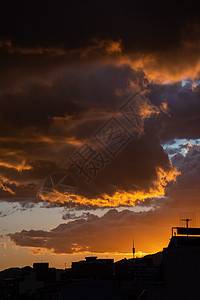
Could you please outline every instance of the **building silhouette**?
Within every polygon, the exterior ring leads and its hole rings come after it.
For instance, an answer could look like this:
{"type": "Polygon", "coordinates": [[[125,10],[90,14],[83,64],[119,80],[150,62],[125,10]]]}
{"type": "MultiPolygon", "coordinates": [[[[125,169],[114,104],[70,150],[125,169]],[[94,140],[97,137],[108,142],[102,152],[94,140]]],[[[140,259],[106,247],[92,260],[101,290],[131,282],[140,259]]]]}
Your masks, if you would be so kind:
{"type": "Polygon", "coordinates": [[[199,287],[200,277],[200,228],[193,228],[187,227],[173,227],[171,238],[167,247],[160,252],[140,258],[135,257],[135,249],[133,241],[133,258],[129,259],[123,259],[114,263],[114,259],[99,259],[95,256],[87,257],[83,260],[77,262],[73,262],[71,267],[64,270],[59,270],[54,268],[50,268],[48,263],[34,263],[32,268],[28,267],[16,270],[14,269],[7,270],[4,277],[0,281],[0,299],[36,299],[47,300],[45,299],[60,300],[74,299],[117,300],[151,300],[200,299],[200,291],[199,287]]]}

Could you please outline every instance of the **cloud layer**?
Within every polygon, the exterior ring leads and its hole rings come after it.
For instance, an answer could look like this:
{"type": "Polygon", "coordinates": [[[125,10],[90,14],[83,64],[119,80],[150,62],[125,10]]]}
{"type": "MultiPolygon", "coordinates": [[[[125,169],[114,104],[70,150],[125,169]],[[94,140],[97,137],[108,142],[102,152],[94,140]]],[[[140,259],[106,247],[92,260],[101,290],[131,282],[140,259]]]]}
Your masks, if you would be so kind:
{"type": "Polygon", "coordinates": [[[108,3],[68,4],[62,1],[58,4],[44,1],[39,8],[32,0],[27,4],[12,3],[12,10],[9,2],[4,3],[0,12],[0,125],[2,129],[0,136],[0,201],[20,202],[23,207],[41,202],[48,207],[61,206],[74,210],[74,220],[47,231],[24,230],[11,234],[10,238],[16,245],[49,249],[55,253],[100,252],[111,251],[126,252],[133,234],[139,241],[144,252],[158,250],[167,234],[170,222],[175,222],[175,213],[180,209],[198,208],[200,170],[199,165],[200,107],[199,97],[200,81],[200,44],[199,35],[200,31],[199,14],[196,6],[185,2],[171,6],[168,2],[164,9],[157,3],[138,3],[127,1],[120,3],[112,1],[108,3]],[[101,153],[106,162],[101,167],[100,156],[95,156],[100,170],[89,184],[84,176],[79,176],[77,171],[68,159],[90,141],[101,153]],[[116,123],[119,131],[125,128],[124,136],[130,137],[121,149],[111,156],[119,144],[119,140],[115,140],[109,149],[94,141],[95,132],[105,133],[105,127],[111,121],[116,123]],[[122,106],[127,98],[138,90],[144,90],[148,100],[142,101],[136,108],[136,124],[134,128],[134,139],[130,133],[130,120],[124,117],[122,106]],[[139,213],[132,212],[130,207],[136,205],[153,207],[155,211],[139,213]],[[109,208],[110,210],[101,217],[88,213],[88,209],[109,208]],[[65,183],[61,180],[63,174],[72,178],[65,183]],[[123,213],[111,208],[117,208],[127,206],[123,213]],[[78,210],[84,210],[83,215],[76,220],[78,210]],[[70,187],[76,189],[76,194],[69,192],[70,187]],[[58,180],[55,185],[52,180],[56,175],[58,180]],[[140,237],[145,235],[146,241],[140,237]]]}
{"type": "Polygon", "coordinates": [[[101,217],[91,214],[87,215],[85,219],[79,219],[62,224],[48,231],[38,230],[25,230],[8,235],[9,237],[17,246],[44,248],[55,253],[78,253],[91,252],[95,253],[114,252],[123,253],[131,252],[131,248],[133,237],[136,243],[137,250],[141,250],[144,252],[150,252],[162,250],[163,244],[167,245],[169,239],[170,233],[169,219],[174,220],[176,219],[176,214],[174,210],[167,210],[168,215],[160,211],[161,210],[137,213],[126,210],[119,212],[113,208],[101,217]]]}

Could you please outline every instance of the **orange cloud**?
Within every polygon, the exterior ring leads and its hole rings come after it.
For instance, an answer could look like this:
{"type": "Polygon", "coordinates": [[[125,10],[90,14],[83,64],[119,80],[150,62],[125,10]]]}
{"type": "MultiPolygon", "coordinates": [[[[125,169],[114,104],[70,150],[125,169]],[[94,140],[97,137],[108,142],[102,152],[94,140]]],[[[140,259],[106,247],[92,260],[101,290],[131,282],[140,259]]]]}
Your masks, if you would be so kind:
{"type": "MultiPolygon", "coordinates": [[[[12,137],[0,137],[0,141],[5,142],[16,142],[24,144],[25,143],[47,143],[51,144],[60,143],[75,145],[77,145],[76,146],[81,144],[80,140],[79,142],[75,137],[64,137],[66,138],[54,136],[53,137],[49,136],[41,135],[38,136],[34,130],[32,129],[31,128],[29,134],[28,132],[24,132],[24,137],[23,135],[12,137]],[[32,137],[27,136],[30,135],[30,132],[31,132],[32,137]]],[[[9,155],[13,155],[17,153],[18,152],[9,152],[9,155]]],[[[3,163],[2,161],[0,164],[3,163]]],[[[20,153],[19,150],[18,153],[20,153]]]]}
{"type": "Polygon", "coordinates": [[[145,54],[137,52],[122,53],[118,59],[115,63],[121,65],[125,64],[130,65],[132,69],[137,70],[142,70],[145,74],[146,78],[151,82],[161,84],[169,84],[188,79],[194,80],[199,77],[200,67],[200,54],[199,56],[200,45],[199,36],[195,41],[191,42],[184,40],[180,43],[179,47],[171,49],[167,49],[164,51],[158,51],[150,52],[145,54]]]}
{"type": "Polygon", "coordinates": [[[1,41],[0,42],[0,48],[3,47],[12,47],[12,43],[11,40],[3,40],[1,41]]]}
{"type": "Polygon", "coordinates": [[[16,193],[9,187],[6,185],[15,185],[16,187],[17,183],[14,181],[12,181],[5,177],[1,175],[0,176],[0,189],[2,189],[2,190],[7,192],[13,195],[16,193]]]}
{"type": "Polygon", "coordinates": [[[81,206],[92,207],[127,207],[134,206],[137,201],[143,201],[148,198],[156,198],[164,196],[166,187],[169,182],[175,182],[177,177],[180,173],[176,169],[172,167],[170,171],[167,172],[160,168],[157,169],[157,179],[153,183],[153,187],[148,191],[137,191],[129,192],[118,190],[114,195],[110,196],[104,193],[101,198],[89,199],[79,195],[70,195],[66,193],[61,193],[56,190],[47,191],[47,192],[43,191],[39,191],[38,195],[43,201],[47,201],[56,205],[65,205],[68,207],[77,207],[81,206]]]}
{"type": "Polygon", "coordinates": [[[18,53],[25,55],[32,55],[47,56],[53,59],[56,57],[61,57],[65,66],[70,61],[76,62],[84,64],[86,58],[88,63],[94,62],[95,63],[100,61],[101,64],[128,65],[135,70],[142,70],[145,74],[147,79],[151,82],[164,84],[177,82],[188,78],[193,80],[198,77],[200,70],[200,57],[199,53],[200,49],[200,41],[199,36],[200,28],[196,28],[196,36],[191,40],[183,36],[177,47],[170,48],[165,50],[155,51],[137,51],[133,49],[129,49],[127,50],[123,48],[123,40],[101,39],[92,39],[89,45],[75,49],[69,50],[67,48],[59,47],[48,47],[36,46],[31,48],[14,46],[11,40],[4,40],[0,41],[0,48],[6,49],[9,54],[18,53]]]}
{"type": "Polygon", "coordinates": [[[45,255],[48,251],[44,249],[39,248],[35,248],[29,252],[32,254],[35,255],[45,255]]]}
{"type": "Polygon", "coordinates": [[[104,40],[93,39],[91,45],[81,50],[81,56],[82,58],[94,56],[98,56],[101,54],[107,55],[118,54],[122,52],[122,49],[121,40],[117,41],[109,40],[110,39],[104,40]]]}
{"type": "Polygon", "coordinates": [[[0,166],[2,166],[6,168],[10,168],[15,169],[19,172],[23,171],[24,170],[29,170],[33,168],[31,166],[26,164],[26,161],[22,161],[22,163],[18,164],[13,164],[0,161],[0,166]]]}
{"type": "Polygon", "coordinates": [[[17,52],[26,55],[26,54],[30,55],[35,54],[33,55],[38,55],[49,54],[53,56],[62,56],[67,54],[67,53],[64,49],[60,48],[52,47],[43,47],[39,46],[30,48],[26,47],[22,48],[22,47],[13,46],[12,41],[10,40],[3,40],[1,41],[0,42],[0,48],[5,48],[8,52],[8,53],[12,54],[17,52]]]}
{"type": "Polygon", "coordinates": [[[121,53],[122,49],[121,40],[117,41],[115,41],[108,39],[104,40],[92,39],[91,43],[90,45],[83,48],[80,48],[71,50],[67,50],[61,47],[46,47],[38,46],[30,48],[26,47],[22,47],[14,46],[13,45],[11,40],[4,40],[0,41],[0,48],[4,48],[5,49],[11,54],[16,53],[20,53],[24,55],[49,55],[53,57],[56,56],[78,56],[84,58],[86,57],[97,56],[104,54],[105,55],[111,55],[117,53],[121,53]]]}
{"type": "Polygon", "coordinates": [[[168,110],[168,106],[166,102],[163,102],[160,106],[160,107],[155,106],[150,103],[151,102],[145,101],[139,108],[139,112],[140,116],[144,119],[148,119],[149,118],[153,115],[157,115],[161,113],[162,112],[166,114],[168,114],[169,108],[168,110]]]}

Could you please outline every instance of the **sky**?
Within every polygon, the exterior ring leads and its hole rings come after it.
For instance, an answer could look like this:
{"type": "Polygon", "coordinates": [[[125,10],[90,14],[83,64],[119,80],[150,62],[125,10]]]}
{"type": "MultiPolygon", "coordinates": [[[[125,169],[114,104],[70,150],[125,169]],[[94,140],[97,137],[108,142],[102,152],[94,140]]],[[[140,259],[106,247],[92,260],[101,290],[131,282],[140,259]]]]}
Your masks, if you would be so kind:
{"type": "Polygon", "coordinates": [[[159,2],[111,1],[93,1],[68,3],[64,1],[43,1],[39,3],[32,1],[4,2],[0,11],[0,197],[0,270],[11,267],[30,265],[34,262],[47,261],[53,266],[59,268],[70,267],[72,261],[76,261],[88,256],[119,259],[132,257],[133,239],[138,256],[159,251],[168,245],[172,227],[186,225],[180,220],[183,215],[194,215],[190,226],[199,226],[200,158],[200,18],[193,2],[183,1],[179,4],[167,2],[164,7],[159,2]]]}

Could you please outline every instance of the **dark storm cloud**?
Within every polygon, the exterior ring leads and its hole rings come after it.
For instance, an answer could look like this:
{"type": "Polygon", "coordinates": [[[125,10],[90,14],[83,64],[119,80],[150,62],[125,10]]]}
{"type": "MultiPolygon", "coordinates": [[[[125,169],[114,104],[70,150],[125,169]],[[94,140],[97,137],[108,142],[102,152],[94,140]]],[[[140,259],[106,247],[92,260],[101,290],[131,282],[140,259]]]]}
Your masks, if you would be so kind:
{"type": "MultiPolygon", "coordinates": [[[[21,70],[25,81],[27,73],[24,66],[29,66],[33,77],[37,69],[43,74],[53,68],[57,68],[67,61],[68,63],[80,61],[88,62],[91,58],[105,59],[105,54],[114,46],[109,45],[109,40],[120,44],[118,48],[116,59],[119,63],[122,58],[119,54],[121,53],[124,59],[137,62],[137,66],[142,67],[151,79],[157,78],[160,71],[162,79],[177,79],[179,74],[191,76],[198,72],[199,54],[199,13],[192,4],[188,5],[186,1],[180,5],[175,3],[163,5],[157,2],[141,2],[126,1],[122,3],[114,1],[95,3],[91,1],[84,3],[67,4],[63,1],[55,3],[44,2],[37,5],[33,0],[28,3],[8,4],[4,2],[2,6],[0,20],[0,47],[5,50],[1,55],[1,65],[5,75],[9,65],[13,77],[16,71],[12,66],[18,65],[18,76],[21,70]],[[11,54],[6,57],[6,50],[11,54]],[[193,72],[188,71],[192,66],[193,72]]],[[[2,76],[5,88],[6,82],[2,76]]]]}
{"type": "MultiPolygon", "coordinates": [[[[124,66],[118,67],[110,65],[102,65],[101,64],[86,68],[76,67],[68,69],[52,81],[50,85],[30,84],[16,92],[6,93],[2,95],[0,100],[1,114],[1,119],[0,123],[4,130],[1,134],[0,143],[1,143],[0,166],[1,175],[7,178],[7,189],[2,196],[4,198],[6,194],[11,194],[9,191],[9,181],[13,181],[17,182],[13,192],[12,200],[21,201],[24,192],[24,201],[29,197],[34,200],[36,187],[46,176],[54,171],[65,168],[63,164],[63,151],[70,154],[70,152],[87,139],[98,126],[117,112],[117,108],[122,100],[128,93],[133,83],[137,87],[139,82],[143,79],[144,75],[142,72],[135,72],[128,66],[124,66]]],[[[101,187],[98,194],[103,192],[101,187]]]]}
{"type": "Polygon", "coordinates": [[[193,5],[183,1],[181,5],[174,3],[171,5],[167,2],[164,7],[161,3],[155,2],[142,2],[125,1],[121,2],[113,1],[96,3],[91,1],[84,2],[67,3],[63,1],[53,2],[44,1],[37,5],[35,1],[13,3],[9,1],[2,5],[0,20],[1,36],[3,38],[13,39],[16,45],[33,45],[37,44],[50,45],[63,45],[67,48],[76,48],[88,44],[94,36],[103,39],[109,38],[117,40],[121,38],[124,42],[124,47],[128,50],[133,49],[146,51],[169,47],[178,43],[182,32],[182,27],[188,22],[192,20],[198,20],[198,12],[193,5]]]}
{"type": "MultiPolygon", "coordinates": [[[[157,175],[156,171],[159,166],[168,172],[171,167],[167,156],[160,145],[160,136],[162,136],[162,142],[173,142],[174,138],[198,138],[199,134],[199,98],[198,91],[194,91],[190,89],[182,88],[179,83],[178,85],[154,86],[152,91],[148,96],[154,104],[158,105],[163,101],[167,101],[170,109],[170,117],[165,118],[164,123],[162,118],[154,118],[146,123],[145,130],[145,135],[141,138],[131,143],[122,151],[120,155],[107,166],[105,170],[100,173],[93,183],[87,187],[83,182],[82,178],[76,177],[77,183],[85,196],[92,197],[97,197],[104,193],[111,195],[118,189],[133,192],[139,190],[147,191],[152,185],[152,181],[157,179],[157,175]],[[110,175],[115,173],[115,177],[110,175]]],[[[49,111],[45,112],[43,119],[46,119],[48,125],[40,128],[43,133],[52,138],[54,143],[38,142],[34,142],[35,148],[32,143],[24,143],[21,150],[26,150],[25,158],[29,159],[27,163],[33,167],[20,173],[14,169],[1,166],[2,174],[12,179],[22,183],[39,182],[49,174],[55,171],[63,170],[63,166],[55,155],[65,150],[68,156],[89,137],[88,133],[92,133],[97,126],[112,115],[111,106],[115,108],[123,96],[114,96],[112,91],[120,87],[111,84],[111,86],[107,85],[105,88],[108,93],[110,88],[110,99],[108,112],[107,116],[103,111],[104,101],[101,102],[99,94],[95,99],[95,87],[93,91],[94,98],[90,95],[90,91],[86,89],[87,83],[89,86],[89,79],[92,78],[94,83],[99,84],[99,79],[102,75],[95,77],[96,70],[88,78],[88,82],[85,76],[82,84],[82,80],[76,81],[78,86],[83,86],[82,93],[84,99],[87,99],[86,104],[87,108],[92,103],[95,109],[95,113],[85,111],[84,106],[82,111],[66,111],[66,115],[60,109],[60,117],[53,117],[48,120],[49,111]],[[66,134],[75,136],[75,140],[81,143],[77,145],[72,139],[72,143],[67,146],[62,140],[66,134]],[[42,157],[46,156],[46,161],[39,161],[38,155],[42,157]],[[53,138],[60,134],[60,141],[53,138]],[[66,116],[71,113],[69,120],[66,116]],[[117,100],[115,105],[114,99],[117,100]],[[55,146],[55,142],[59,144],[55,146]]],[[[116,68],[112,72],[108,71],[110,82],[115,82],[116,68]]],[[[79,104],[81,101],[81,95],[75,93],[73,100],[77,98],[79,104]]],[[[126,90],[128,84],[122,84],[121,90],[126,90]]],[[[60,84],[61,96],[63,87],[65,80],[60,84]]],[[[17,200],[22,199],[15,194],[12,198],[17,200]]],[[[25,121],[26,126],[30,126],[28,118],[25,121]]],[[[55,88],[49,87],[49,95],[55,88]]],[[[178,167],[175,159],[173,159],[174,166],[178,167]]],[[[192,164],[194,155],[189,158],[192,164]]],[[[173,188],[179,190],[179,186],[175,185],[173,188]]],[[[67,95],[73,94],[74,88],[67,95]]],[[[25,188],[24,186],[20,191],[20,195],[25,188]]],[[[59,87],[55,90],[59,95],[59,87]]],[[[175,199],[176,197],[171,194],[171,198],[175,199]]],[[[184,173],[184,170],[180,167],[180,171],[184,173]]],[[[124,68],[122,74],[128,69],[124,68]]],[[[21,158],[25,157],[23,152],[21,158]]],[[[178,194],[173,191],[173,195],[178,194]]],[[[7,196],[10,193],[5,192],[7,196]]],[[[104,69],[103,75],[106,74],[104,69]]],[[[31,190],[34,191],[36,186],[31,190]]],[[[10,151],[14,149],[11,147],[10,151]]]]}
{"type": "MultiPolygon", "coordinates": [[[[180,154],[180,147],[169,150],[171,154],[177,154],[172,159],[173,165],[182,173],[178,176],[161,144],[169,143],[174,144],[177,138],[196,139],[200,137],[200,113],[199,88],[188,84],[183,88],[180,81],[189,79],[198,84],[200,65],[199,13],[194,4],[186,2],[169,4],[148,3],[131,1],[87,2],[68,4],[62,1],[52,3],[44,1],[38,5],[32,1],[22,3],[7,1],[2,6],[0,13],[0,122],[1,131],[0,148],[1,200],[21,202],[23,208],[42,199],[36,197],[38,185],[51,173],[66,170],[67,164],[66,158],[87,141],[91,136],[104,122],[117,113],[124,100],[136,89],[148,86],[149,92],[148,97],[153,105],[160,106],[165,100],[169,108],[168,116],[162,113],[145,121],[143,134],[129,144],[98,175],[89,186],[83,179],[73,172],[79,194],[93,201],[70,202],[60,199],[47,205],[83,208],[99,208],[105,199],[107,206],[112,206],[112,200],[103,198],[104,193],[111,197],[118,191],[125,195],[125,201],[117,195],[113,206],[132,205],[146,199],[145,204],[161,206],[156,211],[137,213],[126,210],[122,212],[111,210],[101,217],[86,213],[78,219],[58,226],[50,231],[38,230],[26,230],[10,234],[10,238],[17,246],[42,247],[58,253],[74,253],[84,251],[98,252],[111,251],[128,252],[133,235],[140,239],[143,251],[148,251],[151,244],[163,247],[161,236],[169,237],[170,221],[175,221],[180,208],[191,207],[198,207],[199,183],[199,147],[192,145],[185,157],[180,154]],[[133,202],[128,203],[129,195],[125,193],[130,193],[134,198],[133,202]],[[170,183],[177,177],[176,184],[170,183]],[[145,241],[140,237],[145,235],[145,241]]],[[[64,219],[76,218],[76,213],[63,215],[64,219]]]]}
{"type": "MultiPolygon", "coordinates": [[[[66,166],[66,158],[79,146],[83,144],[102,123],[118,112],[119,107],[130,92],[146,86],[150,82],[154,83],[157,78],[162,82],[166,80],[177,81],[185,74],[191,77],[197,75],[199,68],[199,29],[196,10],[190,10],[184,5],[173,5],[173,11],[168,4],[163,10],[158,4],[147,3],[139,4],[128,1],[122,3],[102,2],[95,6],[91,1],[87,4],[69,5],[63,3],[51,4],[45,1],[39,7],[33,2],[9,5],[5,4],[1,12],[0,25],[0,61],[1,65],[0,76],[0,125],[2,129],[0,140],[0,173],[4,179],[4,193],[9,194],[9,181],[16,182],[13,199],[22,199],[23,191],[30,188],[31,192],[24,192],[25,198],[35,199],[31,195],[42,178],[55,171],[63,170],[66,166]],[[188,33],[193,27],[193,33],[189,38],[188,33]]],[[[198,98],[197,93],[180,89],[176,86],[152,86],[153,92],[149,94],[152,104],[159,105],[165,100],[169,103],[171,116],[167,124],[164,116],[154,118],[145,123],[145,135],[131,143],[97,177],[91,187],[81,183],[81,179],[77,177],[77,183],[83,195],[96,198],[105,193],[111,195],[118,190],[129,192],[141,191],[146,192],[155,187],[155,182],[159,182],[158,169],[168,172],[174,172],[167,156],[160,145],[161,136],[163,141],[182,136],[191,136],[198,121],[198,98]],[[189,108],[189,98],[192,104],[189,108]]],[[[196,137],[200,133],[196,130],[196,137]]]]}
{"type": "Polygon", "coordinates": [[[173,164],[179,171],[180,169],[181,174],[178,179],[175,186],[170,187],[167,193],[168,197],[169,197],[170,201],[166,203],[167,206],[176,207],[180,209],[184,207],[188,209],[195,209],[197,212],[199,208],[200,182],[200,148],[199,144],[195,145],[188,145],[187,153],[185,155],[179,154],[175,155],[172,159],[173,164]]]}
{"type": "Polygon", "coordinates": [[[152,87],[152,91],[149,97],[152,103],[156,104],[162,100],[167,102],[169,107],[170,114],[170,118],[166,122],[162,137],[163,142],[169,142],[175,139],[198,139],[200,135],[200,100],[199,102],[200,96],[198,89],[198,86],[194,91],[190,83],[190,88],[182,87],[180,82],[172,85],[155,85],[152,87]]]}
{"type": "MultiPolygon", "coordinates": [[[[122,97],[116,95],[117,91],[124,93],[123,97],[128,94],[127,91],[130,87],[131,81],[137,85],[144,79],[144,75],[141,71],[135,72],[128,65],[118,67],[110,65],[104,65],[98,64],[85,68],[85,66],[76,66],[67,68],[59,76],[55,76],[54,80],[46,84],[30,84],[14,93],[7,93],[1,96],[0,102],[1,116],[1,122],[6,122],[10,125],[14,125],[16,130],[25,129],[29,126],[40,127],[45,131],[45,125],[49,127],[52,118],[70,116],[79,117],[81,112],[83,113],[97,109],[112,111],[119,104],[122,97]]],[[[6,125],[3,133],[8,134],[10,129],[6,125]]]]}
{"type": "Polygon", "coordinates": [[[2,5],[0,21],[0,29],[1,69],[3,75],[1,77],[2,89],[9,88],[8,81],[14,84],[15,88],[27,79],[38,80],[37,73],[41,73],[44,82],[44,76],[53,70],[57,70],[67,63],[73,63],[80,64],[80,61],[86,63],[97,58],[102,61],[109,58],[111,53],[115,63],[128,62],[134,68],[142,68],[150,80],[173,81],[179,80],[180,76],[187,77],[195,76],[199,71],[199,34],[200,30],[199,23],[199,14],[193,5],[183,2],[179,5],[174,3],[163,6],[159,3],[145,2],[139,3],[128,1],[123,2],[95,3],[91,2],[85,3],[67,4],[63,1],[56,3],[49,3],[45,1],[39,5],[29,0],[29,4],[21,3],[7,5],[7,2],[2,5]]]}
{"type": "Polygon", "coordinates": [[[167,156],[160,145],[158,139],[153,135],[149,135],[142,138],[138,140],[132,142],[126,147],[121,152],[117,158],[113,159],[97,177],[90,185],[83,185],[83,180],[78,182],[81,189],[86,190],[86,195],[90,197],[98,197],[105,193],[109,195],[112,195],[119,190],[130,192],[139,191],[139,190],[147,192],[152,186],[152,182],[157,179],[157,170],[159,167],[166,171],[170,171],[171,167],[167,156]]]}

